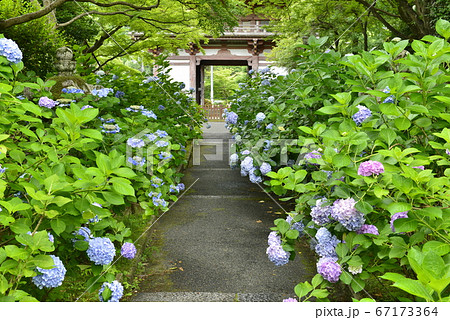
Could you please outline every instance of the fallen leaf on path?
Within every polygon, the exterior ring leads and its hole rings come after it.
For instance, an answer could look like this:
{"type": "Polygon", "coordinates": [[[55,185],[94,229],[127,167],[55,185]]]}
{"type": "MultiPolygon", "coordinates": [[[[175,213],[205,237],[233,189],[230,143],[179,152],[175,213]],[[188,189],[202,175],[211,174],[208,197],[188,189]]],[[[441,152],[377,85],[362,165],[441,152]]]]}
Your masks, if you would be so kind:
{"type": "Polygon", "coordinates": [[[179,270],[183,271],[185,270],[181,267],[179,267],[179,270]]]}
{"type": "Polygon", "coordinates": [[[262,221],[260,220],[255,221],[258,223],[262,223],[262,221]]]}
{"type": "Polygon", "coordinates": [[[277,214],[279,215],[283,213],[278,211],[274,213],[277,214]]]}
{"type": "Polygon", "coordinates": [[[259,203],[264,203],[265,201],[264,200],[260,200],[259,203]]]}
{"type": "Polygon", "coordinates": [[[274,211],[269,210],[271,211],[267,211],[267,213],[272,213],[274,211]]]}

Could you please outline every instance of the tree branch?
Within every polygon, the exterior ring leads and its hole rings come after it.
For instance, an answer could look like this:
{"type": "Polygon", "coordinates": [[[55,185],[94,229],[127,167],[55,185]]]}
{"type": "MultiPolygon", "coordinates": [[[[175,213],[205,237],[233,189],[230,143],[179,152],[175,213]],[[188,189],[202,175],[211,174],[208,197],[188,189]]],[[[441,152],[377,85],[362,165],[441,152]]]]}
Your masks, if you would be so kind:
{"type": "Polygon", "coordinates": [[[55,0],[55,1],[39,10],[16,17],[11,18],[4,20],[0,20],[0,30],[4,30],[15,25],[21,24],[29,21],[34,20],[46,15],[64,3],[68,1],[73,1],[71,0],[55,0]]]}
{"type": "Polygon", "coordinates": [[[107,16],[112,15],[116,15],[120,14],[125,15],[131,18],[135,16],[125,13],[129,11],[134,11],[133,9],[129,9],[124,11],[111,12],[107,12],[91,11],[87,12],[87,11],[75,17],[70,20],[63,23],[59,24],[56,25],[56,28],[59,28],[64,27],[85,16],[93,14],[107,16]]]}
{"type": "Polygon", "coordinates": [[[364,6],[370,10],[374,16],[394,34],[404,39],[408,38],[408,36],[404,34],[400,31],[395,28],[383,18],[374,6],[373,6],[364,0],[354,0],[356,1],[364,6]]]}
{"type": "Polygon", "coordinates": [[[85,54],[92,53],[94,52],[103,45],[104,41],[105,41],[112,35],[121,29],[124,26],[117,26],[117,27],[112,30],[113,31],[107,32],[105,31],[103,35],[97,40],[96,41],[91,47],[87,48],[82,52],[85,54]]]}
{"type": "Polygon", "coordinates": [[[109,3],[105,3],[97,2],[93,0],[75,0],[78,2],[88,2],[100,7],[111,7],[119,5],[127,6],[134,9],[135,10],[144,10],[146,11],[151,10],[157,8],[160,4],[160,0],[157,0],[156,4],[151,6],[143,7],[145,6],[139,6],[129,3],[125,1],[118,1],[109,3]]]}

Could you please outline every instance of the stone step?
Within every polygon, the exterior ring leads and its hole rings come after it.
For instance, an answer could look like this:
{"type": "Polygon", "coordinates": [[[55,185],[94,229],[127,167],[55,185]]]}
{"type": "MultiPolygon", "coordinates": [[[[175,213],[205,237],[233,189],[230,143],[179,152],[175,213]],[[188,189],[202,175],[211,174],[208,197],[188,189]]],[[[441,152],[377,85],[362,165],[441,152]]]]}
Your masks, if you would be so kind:
{"type": "Polygon", "coordinates": [[[282,300],[288,298],[287,294],[273,293],[232,293],[210,292],[143,292],[134,296],[132,301],[135,302],[282,302],[282,300]]]}

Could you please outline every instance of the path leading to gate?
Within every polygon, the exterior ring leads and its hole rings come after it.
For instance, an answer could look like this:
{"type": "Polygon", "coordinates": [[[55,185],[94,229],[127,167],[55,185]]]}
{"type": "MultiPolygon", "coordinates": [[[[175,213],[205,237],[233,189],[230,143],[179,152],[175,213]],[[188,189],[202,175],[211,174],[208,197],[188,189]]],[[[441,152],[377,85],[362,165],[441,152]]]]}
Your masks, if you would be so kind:
{"type": "Polygon", "coordinates": [[[215,146],[201,146],[201,164],[187,168],[183,181],[187,187],[192,186],[186,194],[166,213],[159,219],[150,232],[152,233],[147,245],[152,246],[152,253],[145,265],[145,272],[141,276],[141,291],[134,294],[131,300],[136,301],[280,301],[284,298],[295,297],[293,287],[301,281],[310,280],[315,273],[315,261],[306,244],[298,250],[303,252],[286,265],[278,267],[268,260],[266,253],[268,233],[281,210],[259,186],[250,182],[247,177],[241,177],[238,169],[231,170],[229,166],[228,140],[231,136],[225,128],[223,122],[211,122],[211,129],[204,129],[203,139],[221,139],[224,143],[224,153],[222,161],[207,161],[203,155],[216,153],[215,146]]]}

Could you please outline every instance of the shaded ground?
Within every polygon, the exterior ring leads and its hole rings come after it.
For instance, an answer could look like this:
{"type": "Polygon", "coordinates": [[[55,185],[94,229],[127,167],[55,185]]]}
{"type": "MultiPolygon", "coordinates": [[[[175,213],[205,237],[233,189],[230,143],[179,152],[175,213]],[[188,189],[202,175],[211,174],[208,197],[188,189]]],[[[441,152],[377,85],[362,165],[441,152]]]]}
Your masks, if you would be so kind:
{"type": "Polygon", "coordinates": [[[168,212],[161,217],[153,227],[151,237],[147,244],[153,249],[151,257],[142,268],[140,291],[130,299],[134,301],[280,301],[284,298],[295,296],[293,290],[294,286],[301,281],[310,280],[315,273],[315,259],[306,244],[298,249],[303,253],[285,266],[278,267],[269,261],[265,252],[267,247],[267,237],[274,220],[281,209],[263,192],[259,186],[250,182],[247,177],[241,177],[239,170],[228,168],[228,140],[230,136],[221,122],[213,122],[211,129],[204,129],[204,139],[224,139],[223,158],[219,161],[207,161],[202,155],[216,153],[216,147],[212,145],[201,146],[200,165],[194,165],[187,169],[183,181],[189,190],[168,212]]]}

